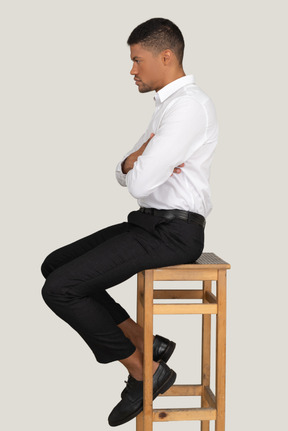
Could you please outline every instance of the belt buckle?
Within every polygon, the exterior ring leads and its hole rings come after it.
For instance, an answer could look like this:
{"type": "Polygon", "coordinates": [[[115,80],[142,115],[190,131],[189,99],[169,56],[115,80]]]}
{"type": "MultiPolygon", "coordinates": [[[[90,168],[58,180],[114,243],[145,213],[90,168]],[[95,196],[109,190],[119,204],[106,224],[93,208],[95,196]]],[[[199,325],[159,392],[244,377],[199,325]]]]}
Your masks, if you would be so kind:
{"type": "Polygon", "coordinates": [[[168,220],[170,220],[168,221],[172,220],[176,218],[176,215],[174,213],[170,212],[168,213],[167,213],[162,217],[164,217],[168,220]]]}

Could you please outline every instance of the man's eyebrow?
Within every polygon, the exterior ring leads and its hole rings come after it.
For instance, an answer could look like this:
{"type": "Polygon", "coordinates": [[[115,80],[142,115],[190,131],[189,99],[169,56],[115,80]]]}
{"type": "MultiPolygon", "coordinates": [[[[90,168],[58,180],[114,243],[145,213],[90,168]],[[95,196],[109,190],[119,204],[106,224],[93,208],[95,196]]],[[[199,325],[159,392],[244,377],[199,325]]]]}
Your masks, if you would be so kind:
{"type": "Polygon", "coordinates": [[[136,59],[141,58],[143,57],[135,56],[130,60],[134,61],[136,59]]]}

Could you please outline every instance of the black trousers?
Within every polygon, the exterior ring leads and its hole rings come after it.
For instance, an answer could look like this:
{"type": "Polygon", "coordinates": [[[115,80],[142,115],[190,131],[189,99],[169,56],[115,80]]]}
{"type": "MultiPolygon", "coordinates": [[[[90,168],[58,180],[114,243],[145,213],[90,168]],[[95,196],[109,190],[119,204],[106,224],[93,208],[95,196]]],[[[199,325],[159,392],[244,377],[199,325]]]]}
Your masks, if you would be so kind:
{"type": "Polygon", "coordinates": [[[192,263],[201,255],[204,244],[204,228],[195,222],[189,222],[176,218],[168,221],[165,217],[144,213],[137,210],[129,213],[126,221],[107,227],[53,251],[46,257],[41,266],[41,271],[46,280],[41,292],[44,300],[54,313],[74,328],[90,347],[97,361],[101,363],[107,363],[129,357],[137,349],[117,325],[130,317],[126,310],[109,295],[108,289],[126,280],[141,270],[165,266],[188,263],[192,263]]]}

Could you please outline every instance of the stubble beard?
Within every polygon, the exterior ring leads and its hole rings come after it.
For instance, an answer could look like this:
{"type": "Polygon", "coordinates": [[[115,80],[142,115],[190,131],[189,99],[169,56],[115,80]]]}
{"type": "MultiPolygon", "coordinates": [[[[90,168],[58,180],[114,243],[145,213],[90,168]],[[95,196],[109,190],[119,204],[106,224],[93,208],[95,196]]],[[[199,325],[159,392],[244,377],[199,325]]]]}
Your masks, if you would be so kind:
{"type": "Polygon", "coordinates": [[[141,80],[141,82],[138,86],[139,91],[140,93],[144,93],[149,92],[154,90],[149,86],[150,85],[144,84],[141,80]]]}

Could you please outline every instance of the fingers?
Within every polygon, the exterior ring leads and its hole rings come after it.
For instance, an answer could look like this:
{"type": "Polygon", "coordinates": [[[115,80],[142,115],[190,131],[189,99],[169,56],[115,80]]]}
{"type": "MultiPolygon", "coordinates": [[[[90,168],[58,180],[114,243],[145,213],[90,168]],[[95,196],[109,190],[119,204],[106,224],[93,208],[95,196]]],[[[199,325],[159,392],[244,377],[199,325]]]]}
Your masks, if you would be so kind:
{"type": "Polygon", "coordinates": [[[180,170],[179,168],[184,166],[184,161],[183,163],[174,168],[174,172],[179,173],[181,172],[181,168],[180,170]]]}
{"type": "Polygon", "coordinates": [[[174,168],[173,172],[170,176],[174,175],[172,174],[175,173],[179,173],[177,174],[181,173],[181,171],[180,167],[183,167],[184,165],[184,161],[183,163],[174,168]]]}
{"type": "Polygon", "coordinates": [[[137,153],[138,155],[142,155],[143,152],[150,141],[155,135],[156,134],[152,133],[151,132],[150,137],[147,141],[143,143],[141,147],[134,153],[137,153]]]}
{"type": "Polygon", "coordinates": [[[155,135],[156,134],[152,133],[151,132],[150,137],[142,146],[143,148],[147,148],[146,147],[150,141],[155,135]]]}
{"type": "Polygon", "coordinates": [[[152,133],[151,132],[150,137],[146,142],[147,145],[150,141],[155,135],[156,134],[152,133]]]}

